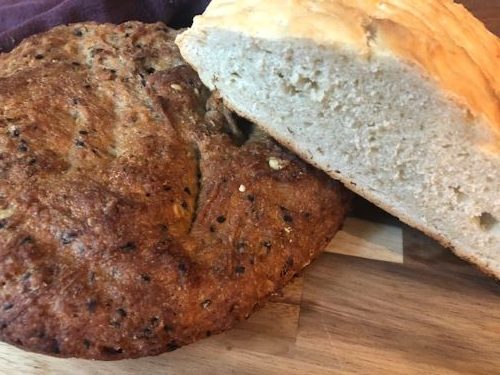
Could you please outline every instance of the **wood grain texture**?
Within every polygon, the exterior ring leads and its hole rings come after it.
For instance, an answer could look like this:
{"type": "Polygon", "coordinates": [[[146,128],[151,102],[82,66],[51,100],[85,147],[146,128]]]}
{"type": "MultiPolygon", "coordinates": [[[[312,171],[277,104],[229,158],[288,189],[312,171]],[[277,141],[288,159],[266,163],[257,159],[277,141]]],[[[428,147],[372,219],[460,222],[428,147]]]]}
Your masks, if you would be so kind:
{"type": "MultiPolygon", "coordinates": [[[[403,225],[360,199],[353,212],[357,218],[347,223],[343,235],[329,246],[332,252],[349,252],[353,256],[325,253],[267,306],[231,331],[205,340],[162,356],[116,362],[99,362],[57,359],[25,352],[5,344],[0,344],[0,374],[97,374],[264,374],[500,374],[500,284],[488,278],[420,233],[403,225]],[[394,259],[386,257],[386,249],[398,253],[399,243],[404,251],[394,259]],[[369,257],[387,261],[363,259],[368,250],[369,257]]],[[[463,0],[465,4],[486,22],[491,29],[500,33],[500,0],[463,0]]]]}
{"type": "Polygon", "coordinates": [[[347,255],[370,259],[399,263],[403,263],[403,241],[402,230],[400,226],[383,224],[352,217],[346,219],[343,230],[338,233],[325,251],[330,253],[334,253],[347,255]]]}

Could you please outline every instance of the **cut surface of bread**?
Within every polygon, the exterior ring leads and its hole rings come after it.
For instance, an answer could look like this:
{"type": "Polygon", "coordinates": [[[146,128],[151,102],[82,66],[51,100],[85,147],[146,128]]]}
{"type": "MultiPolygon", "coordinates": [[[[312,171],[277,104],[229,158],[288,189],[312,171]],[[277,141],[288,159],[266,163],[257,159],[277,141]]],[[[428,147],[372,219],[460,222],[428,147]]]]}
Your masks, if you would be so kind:
{"type": "Polygon", "coordinates": [[[177,42],[185,59],[195,67],[205,84],[219,91],[227,104],[242,115],[257,123],[283,144],[359,193],[409,224],[420,229],[491,274],[500,277],[500,98],[500,41],[461,6],[447,0],[418,1],[402,0],[250,1],[214,0],[204,15],[196,18],[193,27],[178,37],[177,42]]]}

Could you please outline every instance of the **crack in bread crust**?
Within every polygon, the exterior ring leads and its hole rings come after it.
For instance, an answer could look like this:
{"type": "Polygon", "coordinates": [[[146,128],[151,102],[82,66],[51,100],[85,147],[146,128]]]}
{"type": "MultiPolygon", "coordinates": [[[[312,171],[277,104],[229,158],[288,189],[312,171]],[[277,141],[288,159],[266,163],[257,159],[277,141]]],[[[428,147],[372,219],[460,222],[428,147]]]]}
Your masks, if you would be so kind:
{"type": "Polygon", "coordinates": [[[289,153],[266,137],[252,137],[242,145],[235,144],[224,129],[228,129],[220,101],[211,97],[192,70],[181,59],[173,41],[176,33],[161,24],[145,25],[133,22],[118,26],[81,24],[59,27],[47,33],[29,38],[10,54],[0,55],[0,292],[0,339],[26,349],[53,355],[112,360],[159,354],[229,328],[237,321],[245,318],[320,253],[339,227],[347,209],[349,194],[338,184],[289,153]],[[286,161],[287,167],[279,171],[268,167],[270,157],[286,161]]]}

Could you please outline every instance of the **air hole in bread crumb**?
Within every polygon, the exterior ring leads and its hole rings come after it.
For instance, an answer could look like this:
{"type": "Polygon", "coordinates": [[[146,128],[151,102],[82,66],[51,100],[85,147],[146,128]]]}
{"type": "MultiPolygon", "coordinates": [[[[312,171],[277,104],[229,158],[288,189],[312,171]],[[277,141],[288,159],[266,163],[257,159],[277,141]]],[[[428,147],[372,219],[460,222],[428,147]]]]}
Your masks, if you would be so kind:
{"type": "Polygon", "coordinates": [[[460,187],[451,187],[451,188],[455,194],[456,198],[458,202],[463,202],[466,198],[467,197],[466,194],[462,192],[460,187]]]}
{"type": "Polygon", "coordinates": [[[499,220],[494,217],[494,216],[487,212],[483,212],[478,218],[478,222],[480,227],[484,230],[490,232],[496,232],[496,233],[500,234],[500,224],[499,220]]]}

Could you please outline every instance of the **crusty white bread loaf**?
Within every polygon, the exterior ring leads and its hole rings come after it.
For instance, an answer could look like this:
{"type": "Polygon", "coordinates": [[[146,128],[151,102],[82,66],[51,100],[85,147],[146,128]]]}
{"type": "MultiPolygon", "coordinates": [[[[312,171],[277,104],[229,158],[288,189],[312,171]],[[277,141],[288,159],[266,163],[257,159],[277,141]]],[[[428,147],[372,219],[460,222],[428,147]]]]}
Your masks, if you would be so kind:
{"type": "Polygon", "coordinates": [[[479,265],[484,270],[500,278],[500,41],[463,7],[448,0],[214,0],[204,15],[195,19],[194,26],[176,39],[183,55],[199,72],[204,82],[212,89],[218,89],[229,106],[262,127],[282,143],[368,199],[453,249],[458,255],[479,265]]]}

